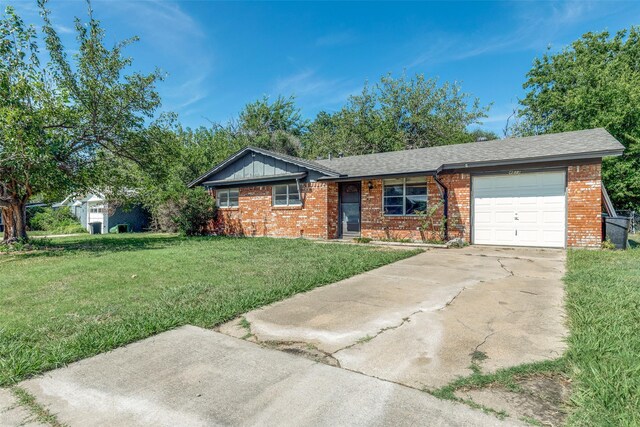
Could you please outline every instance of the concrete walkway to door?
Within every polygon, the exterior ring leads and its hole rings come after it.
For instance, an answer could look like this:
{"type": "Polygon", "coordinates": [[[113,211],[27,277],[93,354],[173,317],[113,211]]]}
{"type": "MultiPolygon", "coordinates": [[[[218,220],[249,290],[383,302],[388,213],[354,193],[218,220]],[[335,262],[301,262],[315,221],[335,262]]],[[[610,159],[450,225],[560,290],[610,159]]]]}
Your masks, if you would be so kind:
{"type": "MultiPolygon", "coordinates": [[[[470,366],[473,360],[485,372],[529,362],[553,359],[561,356],[565,348],[564,338],[567,333],[564,322],[562,277],[564,273],[565,251],[559,250],[469,247],[449,250],[434,249],[405,260],[308,292],[246,314],[253,340],[284,349],[324,356],[325,361],[340,367],[421,389],[434,389],[447,384],[458,377],[471,374],[470,366]]],[[[239,337],[247,336],[247,331],[237,320],[221,327],[220,332],[239,337]]]]}

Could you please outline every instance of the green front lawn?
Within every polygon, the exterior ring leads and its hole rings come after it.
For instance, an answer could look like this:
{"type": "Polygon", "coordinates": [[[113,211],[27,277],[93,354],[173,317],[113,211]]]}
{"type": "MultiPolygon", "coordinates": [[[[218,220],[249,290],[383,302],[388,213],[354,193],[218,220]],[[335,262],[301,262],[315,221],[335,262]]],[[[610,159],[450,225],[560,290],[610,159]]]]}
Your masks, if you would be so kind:
{"type": "Polygon", "coordinates": [[[639,237],[635,236],[632,241],[634,249],[623,251],[570,251],[568,255],[566,281],[567,307],[570,328],[569,347],[566,357],[573,382],[572,402],[576,408],[568,421],[574,425],[640,425],[640,258],[639,237]]]}
{"type": "Polygon", "coordinates": [[[123,345],[184,324],[191,324],[209,328],[245,312],[303,291],[357,274],[412,255],[419,251],[392,250],[364,245],[322,244],[304,240],[257,238],[187,238],[157,234],[119,235],[69,237],[46,241],[34,240],[33,244],[51,248],[30,253],[0,255],[0,385],[7,385],[43,371],[123,345]]]}

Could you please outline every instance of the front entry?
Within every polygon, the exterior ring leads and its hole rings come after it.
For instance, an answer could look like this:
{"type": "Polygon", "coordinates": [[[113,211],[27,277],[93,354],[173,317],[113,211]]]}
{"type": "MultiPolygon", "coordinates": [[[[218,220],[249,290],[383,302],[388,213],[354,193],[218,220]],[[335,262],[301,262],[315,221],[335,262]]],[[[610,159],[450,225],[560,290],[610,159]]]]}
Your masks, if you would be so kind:
{"type": "Polygon", "coordinates": [[[361,192],[361,182],[345,182],[339,184],[340,216],[340,233],[342,237],[356,237],[360,236],[361,192]]]}

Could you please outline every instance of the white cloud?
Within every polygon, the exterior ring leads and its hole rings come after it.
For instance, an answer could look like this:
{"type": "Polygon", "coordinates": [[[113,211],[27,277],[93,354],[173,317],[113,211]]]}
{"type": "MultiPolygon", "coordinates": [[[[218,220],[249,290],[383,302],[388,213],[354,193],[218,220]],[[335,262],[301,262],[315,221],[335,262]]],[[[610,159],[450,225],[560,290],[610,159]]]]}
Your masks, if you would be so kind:
{"type": "Polygon", "coordinates": [[[291,93],[297,96],[313,95],[330,90],[338,84],[339,84],[339,80],[327,80],[319,77],[314,70],[307,69],[280,79],[276,80],[275,88],[278,92],[285,93],[291,93]]]}
{"type": "Polygon", "coordinates": [[[179,3],[173,1],[149,0],[147,1],[98,1],[94,7],[100,15],[106,15],[131,29],[132,33],[139,36],[141,40],[140,44],[160,68],[168,73],[166,80],[159,86],[163,99],[164,109],[184,114],[187,108],[208,97],[212,79],[214,54],[206,39],[206,33],[198,21],[184,10],[179,3]]]}
{"type": "Polygon", "coordinates": [[[542,49],[559,38],[567,31],[571,31],[571,26],[581,22],[615,12],[607,5],[590,1],[572,1],[570,2],[531,2],[513,3],[512,22],[499,23],[491,22],[486,24],[485,28],[473,33],[427,33],[412,42],[419,53],[409,62],[408,67],[446,63],[498,52],[508,52],[532,49],[542,49]],[[513,28],[509,32],[504,29],[513,28]]]}
{"type": "Polygon", "coordinates": [[[343,105],[347,98],[362,89],[362,83],[358,84],[352,80],[339,78],[335,79],[329,79],[321,77],[315,69],[307,68],[282,78],[276,80],[273,89],[274,93],[285,95],[294,95],[307,108],[312,110],[317,108],[331,110],[338,105],[343,105]]]}

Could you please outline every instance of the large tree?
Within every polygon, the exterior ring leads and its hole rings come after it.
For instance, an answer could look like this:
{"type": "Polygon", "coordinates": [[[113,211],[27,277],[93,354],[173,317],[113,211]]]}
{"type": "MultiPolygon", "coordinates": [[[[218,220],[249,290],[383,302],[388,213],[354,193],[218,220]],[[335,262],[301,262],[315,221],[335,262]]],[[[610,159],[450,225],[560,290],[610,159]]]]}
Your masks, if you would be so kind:
{"type": "Polygon", "coordinates": [[[138,166],[146,164],[157,150],[152,147],[153,141],[139,136],[160,103],[154,86],[160,76],[157,71],[147,75],[125,72],[133,61],[123,55],[123,50],[136,39],[122,41],[109,48],[104,45],[104,30],[93,16],[89,5],[87,22],[76,19],[77,52],[70,61],[52,22],[44,0],[39,2],[43,22],[41,39],[34,28],[26,25],[12,7],[7,7],[0,22],[0,207],[5,228],[3,240],[10,242],[26,238],[25,207],[30,197],[35,193],[59,195],[115,185],[111,180],[113,166],[125,161],[138,166]],[[47,63],[41,64],[40,57],[46,58],[47,63]]]}
{"type": "Polygon", "coordinates": [[[557,54],[550,51],[535,60],[524,84],[527,94],[520,102],[519,120],[511,130],[516,134],[525,135],[576,130],[598,127],[604,127],[626,147],[625,154],[620,158],[606,159],[603,163],[603,179],[615,206],[619,208],[640,210],[640,27],[634,27],[621,31],[612,36],[607,32],[587,33],[557,54]]]}
{"type": "Polygon", "coordinates": [[[295,104],[295,98],[279,96],[272,102],[266,96],[246,105],[240,113],[236,124],[232,123],[227,126],[226,131],[235,134],[236,139],[244,139],[246,145],[251,145],[291,155],[298,155],[300,147],[300,138],[307,129],[307,121],[302,118],[300,110],[295,104]]]}
{"type": "Polygon", "coordinates": [[[350,97],[346,105],[333,115],[322,111],[310,126],[310,130],[305,139],[304,150],[306,155],[311,157],[342,153],[346,155],[363,154],[469,142],[474,140],[474,136],[468,130],[469,126],[480,123],[488,111],[488,107],[481,107],[479,100],[462,91],[459,84],[446,82],[441,84],[435,79],[429,79],[420,73],[411,78],[404,75],[396,79],[390,75],[383,76],[375,85],[365,84],[361,93],[350,97]]]}

